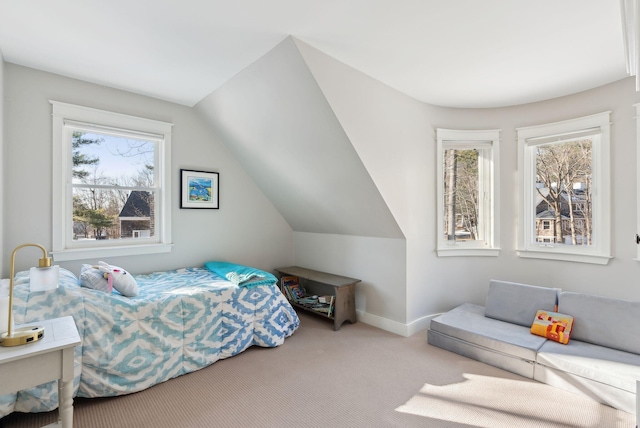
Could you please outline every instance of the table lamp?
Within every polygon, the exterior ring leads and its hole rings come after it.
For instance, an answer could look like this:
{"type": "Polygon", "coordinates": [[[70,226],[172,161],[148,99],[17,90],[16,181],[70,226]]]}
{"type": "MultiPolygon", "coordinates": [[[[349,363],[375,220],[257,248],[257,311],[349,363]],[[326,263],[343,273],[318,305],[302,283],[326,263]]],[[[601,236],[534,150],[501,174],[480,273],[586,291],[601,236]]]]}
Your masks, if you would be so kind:
{"type": "Polygon", "coordinates": [[[41,339],[44,335],[44,326],[24,326],[16,329],[12,328],[13,298],[15,267],[15,257],[18,250],[25,247],[37,247],[41,249],[43,253],[43,257],[39,259],[38,270],[45,272],[51,268],[51,258],[47,256],[47,251],[42,245],[30,243],[20,245],[13,250],[11,258],[10,276],[9,299],[8,324],[8,332],[0,334],[0,346],[8,347],[22,345],[35,342],[41,339]]]}

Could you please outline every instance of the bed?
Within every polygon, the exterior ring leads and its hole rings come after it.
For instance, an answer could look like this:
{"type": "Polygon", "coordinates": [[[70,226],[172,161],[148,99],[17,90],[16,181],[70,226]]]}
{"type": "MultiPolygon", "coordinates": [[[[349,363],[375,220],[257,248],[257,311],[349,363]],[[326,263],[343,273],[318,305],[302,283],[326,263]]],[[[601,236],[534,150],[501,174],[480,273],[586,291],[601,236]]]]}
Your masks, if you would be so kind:
{"type": "MultiPolygon", "coordinates": [[[[61,267],[59,287],[55,290],[30,292],[28,271],[17,273],[14,285],[14,317],[17,325],[70,315],[75,321],[83,343],[75,348],[74,369],[74,397],[107,397],[133,393],[240,353],[251,346],[274,347],[281,345],[299,326],[299,320],[294,310],[280,291],[272,274],[259,283],[253,281],[237,284],[202,266],[135,276],[139,289],[138,297],[126,297],[116,292],[110,293],[80,286],[78,276],[61,267]]],[[[13,412],[42,412],[57,409],[57,380],[34,388],[0,396],[0,417],[13,412]]]]}

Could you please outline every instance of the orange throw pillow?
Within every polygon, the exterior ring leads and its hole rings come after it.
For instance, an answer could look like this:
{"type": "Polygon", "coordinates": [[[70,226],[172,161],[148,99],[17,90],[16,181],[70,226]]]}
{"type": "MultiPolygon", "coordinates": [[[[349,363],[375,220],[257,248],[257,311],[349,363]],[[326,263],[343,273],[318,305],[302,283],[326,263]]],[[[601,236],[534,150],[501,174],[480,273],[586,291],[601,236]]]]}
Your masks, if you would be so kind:
{"type": "Polygon", "coordinates": [[[538,310],[536,314],[535,318],[531,327],[531,333],[566,345],[569,341],[573,323],[573,316],[542,310],[538,310]]]}

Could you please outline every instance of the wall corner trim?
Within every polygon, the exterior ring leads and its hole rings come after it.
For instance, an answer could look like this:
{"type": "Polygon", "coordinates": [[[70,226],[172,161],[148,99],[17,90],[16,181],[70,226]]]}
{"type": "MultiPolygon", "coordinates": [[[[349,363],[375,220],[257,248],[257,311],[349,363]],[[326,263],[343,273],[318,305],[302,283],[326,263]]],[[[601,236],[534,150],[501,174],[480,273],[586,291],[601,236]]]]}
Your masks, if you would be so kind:
{"type": "Polygon", "coordinates": [[[431,320],[440,314],[429,315],[418,319],[408,324],[405,324],[385,318],[365,312],[366,311],[357,310],[357,317],[358,321],[404,337],[408,337],[421,331],[426,331],[429,327],[431,320]]]}

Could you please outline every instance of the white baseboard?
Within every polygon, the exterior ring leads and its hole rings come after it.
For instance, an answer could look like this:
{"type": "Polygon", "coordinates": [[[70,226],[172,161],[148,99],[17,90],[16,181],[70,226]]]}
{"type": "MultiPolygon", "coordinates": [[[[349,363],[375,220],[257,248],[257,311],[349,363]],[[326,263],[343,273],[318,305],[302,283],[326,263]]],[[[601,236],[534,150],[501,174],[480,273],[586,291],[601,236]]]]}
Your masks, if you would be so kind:
{"type": "Polygon", "coordinates": [[[425,331],[429,329],[430,325],[432,319],[440,315],[441,314],[434,314],[425,316],[408,324],[408,337],[420,331],[425,331]]]}
{"type": "Polygon", "coordinates": [[[363,311],[357,310],[357,317],[358,321],[384,330],[402,336],[407,337],[424,330],[426,331],[429,327],[431,320],[440,314],[430,315],[423,317],[408,324],[406,324],[368,313],[363,311]]]}

